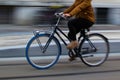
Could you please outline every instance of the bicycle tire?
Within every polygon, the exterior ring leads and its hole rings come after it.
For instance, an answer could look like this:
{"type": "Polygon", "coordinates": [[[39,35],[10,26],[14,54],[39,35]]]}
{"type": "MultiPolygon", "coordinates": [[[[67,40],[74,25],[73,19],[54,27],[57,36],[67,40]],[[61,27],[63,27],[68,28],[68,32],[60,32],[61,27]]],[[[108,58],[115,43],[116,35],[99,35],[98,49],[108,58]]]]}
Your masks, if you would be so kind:
{"type": "Polygon", "coordinates": [[[92,67],[99,66],[104,63],[107,59],[109,54],[109,49],[110,51],[109,47],[109,43],[107,38],[101,34],[97,33],[93,33],[88,35],[88,41],[87,39],[83,39],[81,42],[80,47],[80,53],[82,62],[87,65],[92,67]],[[93,52],[91,48],[94,48],[90,46],[93,45],[96,49],[94,49],[93,52]],[[89,41],[90,39],[90,43],[89,41]]]}
{"type": "Polygon", "coordinates": [[[58,60],[61,53],[61,46],[57,38],[53,37],[55,36],[52,37],[50,42],[47,48],[43,54],[42,49],[40,49],[39,45],[36,39],[39,39],[41,42],[42,47],[44,48],[44,47],[50,36],[50,34],[37,34],[37,36],[32,37],[30,41],[28,43],[26,47],[26,58],[29,64],[33,67],[37,69],[42,69],[40,70],[45,69],[47,69],[51,67],[56,64],[58,60]]]}

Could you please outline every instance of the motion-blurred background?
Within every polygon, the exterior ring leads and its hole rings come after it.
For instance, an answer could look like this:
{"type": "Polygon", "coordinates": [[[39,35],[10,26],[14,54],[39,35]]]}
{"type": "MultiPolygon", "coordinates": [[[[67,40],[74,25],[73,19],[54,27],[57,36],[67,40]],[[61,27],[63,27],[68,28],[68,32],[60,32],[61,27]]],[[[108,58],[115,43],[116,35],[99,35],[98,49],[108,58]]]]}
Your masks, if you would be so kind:
{"type": "MultiPolygon", "coordinates": [[[[25,25],[45,25],[53,24],[55,19],[54,17],[54,13],[56,12],[60,12],[62,11],[73,3],[74,0],[0,0],[0,24],[8,24],[25,25]]],[[[111,24],[120,25],[120,0],[92,0],[92,2],[94,9],[96,17],[96,24],[111,24]]],[[[64,24],[64,21],[63,23],[60,24],[64,24]]]]}

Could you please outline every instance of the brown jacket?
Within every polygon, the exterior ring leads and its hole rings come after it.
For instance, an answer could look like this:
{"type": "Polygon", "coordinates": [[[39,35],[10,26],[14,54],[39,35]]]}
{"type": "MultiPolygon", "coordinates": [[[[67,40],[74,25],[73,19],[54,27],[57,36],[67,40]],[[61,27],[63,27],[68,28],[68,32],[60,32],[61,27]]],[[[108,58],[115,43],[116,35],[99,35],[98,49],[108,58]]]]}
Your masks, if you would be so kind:
{"type": "Polygon", "coordinates": [[[92,22],[95,22],[95,19],[93,9],[91,3],[92,0],[75,0],[75,1],[72,6],[71,6],[64,11],[64,13],[68,13],[72,16],[76,16],[78,18],[83,18],[88,20],[92,22]]]}

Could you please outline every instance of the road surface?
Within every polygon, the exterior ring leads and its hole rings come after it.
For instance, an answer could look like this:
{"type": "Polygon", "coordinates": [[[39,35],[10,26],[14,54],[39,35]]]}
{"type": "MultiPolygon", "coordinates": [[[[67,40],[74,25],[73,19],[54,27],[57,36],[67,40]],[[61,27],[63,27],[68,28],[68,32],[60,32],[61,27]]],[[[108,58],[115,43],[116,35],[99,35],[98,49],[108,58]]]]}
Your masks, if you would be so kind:
{"type": "MultiPolygon", "coordinates": [[[[89,67],[82,63],[81,60],[77,59],[76,61],[70,62],[69,63],[68,58],[64,59],[60,59],[58,63],[56,65],[49,69],[45,70],[38,70],[30,66],[26,60],[26,58],[24,57],[22,59],[18,57],[20,56],[25,56],[25,53],[24,53],[27,42],[33,35],[32,36],[32,31],[36,28],[27,26],[28,27],[20,26],[5,26],[5,24],[3,28],[3,26],[0,26],[0,56],[2,56],[0,59],[0,80],[74,80],[72,79],[79,80],[119,80],[120,78],[120,56],[110,56],[106,62],[102,65],[98,67],[89,67]]],[[[93,31],[95,31],[104,34],[109,39],[111,48],[111,53],[115,54],[116,53],[120,53],[119,47],[120,41],[120,35],[119,37],[120,31],[119,32],[120,28],[119,26],[104,26],[103,24],[102,28],[99,26],[94,27],[93,31]],[[104,32],[105,29],[108,32],[104,32]]],[[[43,29],[43,28],[41,29],[37,28],[42,31],[43,29]]]]}
{"type": "Polygon", "coordinates": [[[112,58],[114,59],[110,59],[107,61],[102,65],[98,67],[89,67],[85,65],[81,62],[80,62],[79,58],[77,61],[70,62],[66,59],[67,60],[62,60],[53,67],[49,69],[45,70],[38,70],[33,68],[28,64],[26,62],[24,63],[15,63],[1,64],[0,67],[0,80],[74,80],[72,79],[77,80],[119,80],[120,78],[120,58],[112,58]]]}

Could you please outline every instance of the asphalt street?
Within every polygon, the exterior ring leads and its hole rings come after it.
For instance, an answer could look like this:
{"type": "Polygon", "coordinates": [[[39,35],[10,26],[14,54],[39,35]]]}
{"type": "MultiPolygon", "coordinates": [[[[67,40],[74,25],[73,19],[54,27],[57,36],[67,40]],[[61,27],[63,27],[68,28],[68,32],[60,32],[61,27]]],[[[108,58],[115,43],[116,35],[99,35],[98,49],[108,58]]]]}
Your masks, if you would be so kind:
{"type": "Polygon", "coordinates": [[[112,58],[114,59],[109,59],[102,65],[98,67],[89,67],[83,64],[79,59],[75,61],[71,62],[68,61],[68,59],[63,60],[59,60],[59,62],[54,66],[53,67],[46,70],[39,70],[35,69],[25,62],[24,64],[23,62],[18,64],[17,62],[15,63],[10,64],[10,62],[7,64],[1,64],[0,67],[0,80],[66,80],[64,79],[69,80],[74,80],[72,79],[77,80],[118,80],[120,79],[119,75],[120,77],[120,58],[112,58]]]}
{"type": "MultiPolygon", "coordinates": [[[[72,79],[79,80],[119,80],[120,78],[120,56],[110,56],[106,62],[102,65],[98,67],[89,67],[82,63],[81,60],[77,59],[76,61],[70,62],[69,63],[68,58],[64,59],[60,59],[58,63],[56,65],[49,69],[45,70],[38,70],[29,65],[24,56],[22,59],[18,57],[16,59],[16,56],[12,56],[13,54],[17,54],[19,57],[21,52],[24,55],[25,48],[27,43],[29,39],[33,36],[32,31],[37,29],[41,31],[45,31],[48,30],[48,27],[43,27],[25,26],[7,25],[0,25],[0,56],[4,56],[4,54],[9,55],[12,57],[0,58],[0,80],[62,80],[74,80],[72,79]],[[19,50],[20,47],[23,50],[19,50]]],[[[96,32],[100,33],[104,35],[108,38],[110,42],[114,52],[117,51],[117,53],[120,53],[119,47],[120,41],[120,26],[112,25],[96,25],[91,28],[91,32],[96,32]]],[[[67,29],[68,28],[62,27],[61,27],[65,32],[67,29]]]]}
{"type": "MultiPolygon", "coordinates": [[[[46,31],[50,31],[51,28],[46,26],[45,27],[31,26],[24,26],[8,25],[0,25],[0,58],[19,57],[24,57],[25,55],[25,49],[28,42],[31,38],[32,36],[33,38],[33,31],[35,30],[39,30],[41,32],[46,31]]],[[[94,33],[100,33],[107,37],[110,43],[111,51],[113,53],[119,53],[120,36],[119,33],[120,35],[120,26],[114,25],[94,25],[91,29],[91,31],[89,32],[94,33]]],[[[67,35],[68,30],[67,27],[61,27],[61,28],[67,35]]],[[[64,49],[63,51],[65,52],[64,49]]]]}

